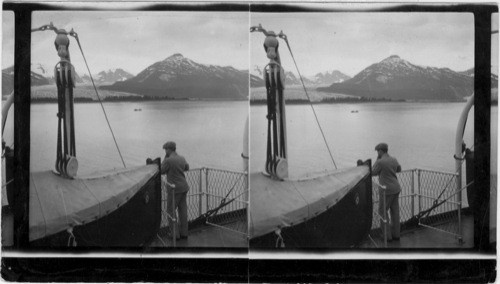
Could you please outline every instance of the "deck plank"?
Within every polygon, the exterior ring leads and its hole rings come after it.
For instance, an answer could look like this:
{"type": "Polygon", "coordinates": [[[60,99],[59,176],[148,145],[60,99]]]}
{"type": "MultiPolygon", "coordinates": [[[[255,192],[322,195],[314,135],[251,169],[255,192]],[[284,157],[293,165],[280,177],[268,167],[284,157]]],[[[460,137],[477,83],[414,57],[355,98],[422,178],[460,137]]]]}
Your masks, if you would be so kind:
{"type": "MultiPolygon", "coordinates": [[[[211,225],[206,225],[189,231],[188,239],[177,240],[176,247],[188,247],[192,248],[197,247],[232,248],[244,248],[248,247],[248,241],[245,235],[211,225]]],[[[173,247],[173,243],[171,239],[165,237],[160,240],[156,240],[150,245],[153,247],[173,247]]],[[[231,224],[235,227],[246,226],[246,220],[234,222],[239,224],[231,224]]]]}
{"type": "MultiPolygon", "coordinates": [[[[386,243],[388,248],[444,248],[472,248],[474,245],[474,231],[473,216],[469,215],[462,216],[462,223],[463,241],[461,244],[455,236],[432,229],[424,227],[420,227],[413,229],[402,231],[400,240],[386,243]]],[[[371,240],[367,239],[359,246],[362,248],[377,248],[371,240]]]]}

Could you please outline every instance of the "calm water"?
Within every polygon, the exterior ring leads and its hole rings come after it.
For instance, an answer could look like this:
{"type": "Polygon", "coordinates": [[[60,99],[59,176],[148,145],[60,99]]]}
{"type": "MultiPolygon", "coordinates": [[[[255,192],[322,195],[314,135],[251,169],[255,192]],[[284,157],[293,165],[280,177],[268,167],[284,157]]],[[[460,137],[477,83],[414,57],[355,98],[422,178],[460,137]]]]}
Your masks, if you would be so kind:
{"type": "MultiPolygon", "coordinates": [[[[358,159],[376,159],[375,144],[386,141],[389,145],[389,153],[397,158],[404,169],[419,168],[431,169],[450,172],[454,172],[454,142],[457,123],[465,103],[369,103],[365,104],[340,104],[314,105],[315,109],[338,168],[354,166],[358,159]],[[359,113],[350,113],[357,109],[359,113]]],[[[304,176],[308,173],[334,169],[333,165],[310,106],[306,105],[292,105],[287,107],[287,120],[289,167],[290,177],[304,176]]],[[[265,117],[267,110],[265,106],[251,106],[251,171],[261,171],[264,167],[266,146],[267,122],[265,117]]],[[[473,146],[474,125],[474,113],[473,108],[469,115],[464,140],[469,147],[473,146]]],[[[492,121],[498,121],[498,107],[492,109],[492,121]]],[[[496,146],[491,156],[496,158],[496,146]]],[[[492,143],[496,145],[496,131],[492,143]]]]}
{"type": "MultiPolygon", "coordinates": [[[[377,158],[373,147],[382,140],[390,145],[390,154],[396,156],[404,169],[421,168],[453,172],[454,168],[453,152],[456,127],[464,103],[377,103],[373,104],[336,104],[314,106],[338,167],[347,167],[355,165],[357,159],[377,158]],[[357,109],[359,113],[350,113],[357,109]]],[[[201,102],[197,101],[173,102],[162,102],[120,103],[106,103],[105,107],[127,166],[142,165],[147,157],[164,157],[162,146],[166,140],[175,140],[178,144],[178,152],[185,156],[193,168],[202,166],[236,170],[242,170],[241,158],[243,129],[248,112],[247,102],[201,102]],[[134,111],[137,107],[143,111],[134,111]]],[[[99,104],[75,104],[76,122],[77,154],[79,162],[79,174],[90,173],[98,170],[123,167],[99,104]]],[[[287,107],[287,123],[290,171],[292,176],[326,170],[334,168],[309,105],[292,105],[287,107]]],[[[31,114],[31,171],[52,169],[55,161],[57,120],[55,115],[57,110],[56,104],[33,104],[31,114]]],[[[267,123],[265,118],[266,106],[251,106],[251,133],[251,171],[259,171],[264,168],[267,123]]],[[[473,145],[473,108],[470,113],[465,135],[465,141],[469,147],[473,145]]],[[[12,126],[13,110],[9,114],[4,137],[8,145],[12,144],[12,126]]],[[[492,165],[496,173],[497,141],[497,130],[492,132],[492,165]]],[[[498,107],[492,107],[492,122],[498,122],[498,107]]]]}
{"type": "MultiPolygon", "coordinates": [[[[127,167],[145,164],[146,158],[164,157],[162,146],[167,140],[177,141],[177,152],[184,155],[192,168],[203,167],[211,167],[238,171],[242,170],[242,160],[240,155],[242,151],[243,128],[248,114],[248,105],[247,101],[227,102],[184,101],[180,102],[163,101],[159,102],[140,102],[104,103],[105,109],[127,167]]],[[[89,104],[75,104],[76,146],[80,175],[106,169],[119,168],[123,167],[100,105],[95,103],[89,104]]],[[[34,171],[52,169],[55,162],[57,129],[57,104],[33,104],[31,111],[31,145],[30,170],[34,171]]]]}

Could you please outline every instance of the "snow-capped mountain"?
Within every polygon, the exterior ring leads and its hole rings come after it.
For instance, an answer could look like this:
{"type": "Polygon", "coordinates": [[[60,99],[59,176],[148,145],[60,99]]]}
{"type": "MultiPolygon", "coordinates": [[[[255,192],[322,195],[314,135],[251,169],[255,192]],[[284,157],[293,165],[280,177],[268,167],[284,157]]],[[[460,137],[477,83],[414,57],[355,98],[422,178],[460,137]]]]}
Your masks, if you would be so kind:
{"type": "MultiPolygon", "coordinates": [[[[299,76],[290,71],[285,71],[286,76],[285,83],[287,85],[301,85],[302,83],[299,76]]],[[[302,76],[302,79],[305,85],[314,85],[315,83],[314,81],[304,76],[302,76]]]]}
{"type": "MultiPolygon", "coordinates": [[[[498,88],[498,75],[491,73],[491,87],[494,88],[498,88]]],[[[460,73],[470,77],[474,78],[475,73],[475,69],[473,68],[471,68],[465,71],[459,72],[460,73]]]]}
{"type": "Polygon", "coordinates": [[[334,70],[330,72],[319,73],[314,76],[313,80],[314,84],[319,85],[330,85],[334,83],[338,83],[342,82],[351,78],[351,77],[337,70],[334,70]]]}
{"type": "Polygon", "coordinates": [[[232,98],[245,99],[248,95],[248,81],[249,75],[248,71],[241,71],[229,66],[224,67],[212,65],[206,65],[197,63],[190,59],[185,57],[180,54],[175,54],[162,61],[156,62],[145,69],[136,76],[121,82],[117,82],[110,86],[103,86],[104,89],[141,94],[140,95],[182,98],[232,98]]]}
{"type": "MultiPolygon", "coordinates": [[[[12,66],[2,70],[2,96],[4,96],[8,95],[13,91],[14,87],[14,67],[12,66]]],[[[32,71],[31,72],[30,80],[31,82],[31,86],[47,85],[50,84],[50,80],[47,78],[39,74],[32,71]]]]}
{"type": "MultiPolygon", "coordinates": [[[[326,71],[327,72],[318,73],[314,76],[310,77],[302,76],[305,85],[322,86],[330,85],[333,83],[341,82],[345,80],[350,79],[350,77],[337,70],[335,70],[330,72],[326,71]]],[[[293,72],[284,70],[286,75],[285,84],[287,85],[301,85],[300,77],[293,72]]],[[[260,79],[258,84],[251,84],[251,87],[258,87],[266,85],[263,79],[263,68],[259,66],[255,65],[252,71],[252,74],[260,79]]]]}
{"type": "MultiPolygon", "coordinates": [[[[93,78],[95,83],[100,85],[107,84],[112,84],[116,82],[124,81],[133,77],[135,76],[132,74],[120,68],[115,68],[117,69],[110,69],[106,71],[102,71],[95,75],[93,75],[93,78]]],[[[90,76],[86,75],[85,75],[81,78],[86,82],[91,82],[90,76]]]]}
{"type": "MultiPolygon", "coordinates": [[[[256,82],[251,82],[251,87],[260,87],[265,86],[265,83],[263,75],[263,67],[262,67],[255,65],[252,71],[252,75],[258,78],[254,81],[256,82]]],[[[299,85],[301,84],[299,76],[294,74],[293,72],[285,70],[285,84],[286,86],[293,85],[299,85]]],[[[309,84],[312,82],[308,79],[303,77],[304,82],[305,84],[309,84]]]]}
{"type": "MultiPolygon", "coordinates": [[[[50,67],[40,63],[31,63],[31,72],[32,72],[38,75],[47,79],[49,83],[47,84],[55,84],[54,73],[54,69],[55,65],[50,67]]],[[[83,83],[83,82],[82,78],[78,75],[78,72],[75,72],[75,83],[83,83]]]]}
{"type": "Polygon", "coordinates": [[[470,69],[460,72],[458,73],[460,73],[467,76],[474,77],[474,68],[470,68],[470,69]]]}
{"type": "Polygon", "coordinates": [[[328,87],[324,88],[318,88],[318,91],[340,93],[365,97],[414,100],[462,100],[473,92],[473,80],[470,76],[453,71],[448,68],[443,68],[427,67],[415,65],[403,59],[396,55],[392,55],[378,63],[373,64],[362,71],[352,78],[341,83],[335,83],[328,87]]]}

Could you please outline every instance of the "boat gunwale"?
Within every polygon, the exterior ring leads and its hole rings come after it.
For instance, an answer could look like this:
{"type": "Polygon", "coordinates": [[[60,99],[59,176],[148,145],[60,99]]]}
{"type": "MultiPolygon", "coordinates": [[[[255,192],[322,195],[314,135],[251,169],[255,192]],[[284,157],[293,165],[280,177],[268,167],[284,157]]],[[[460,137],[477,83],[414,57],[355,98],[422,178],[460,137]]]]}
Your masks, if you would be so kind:
{"type": "MultiPolygon", "coordinates": [[[[333,208],[345,197],[350,193],[353,188],[355,188],[366,179],[369,179],[371,184],[372,179],[371,174],[371,166],[367,164],[362,165],[349,168],[344,168],[326,175],[321,176],[317,176],[313,178],[306,180],[297,181],[291,180],[284,180],[291,184],[290,185],[294,187],[294,191],[296,191],[301,195],[302,199],[305,203],[305,207],[307,207],[307,217],[301,219],[297,222],[291,222],[285,226],[282,226],[282,221],[279,226],[273,226],[274,229],[267,232],[257,235],[253,235],[252,232],[254,232],[254,222],[251,214],[252,210],[250,210],[249,220],[250,218],[249,231],[250,232],[249,239],[257,238],[271,233],[277,229],[280,229],[288,227],[292,227],[310,220],[313,219],[319,215],[324,213],[333,208]],[[333,202],[325,207],[321,206],[311,212],[311,203],[309,203],[295,187],[295,183],[297,183],[321,179],[322,178],[330,178],[336,173],[341,173],[349,170],[356,169],[367,166],[369,171],[362,176],[350,189],[344,191],[342,196],[337,199],[333,200],[333,202]]],[[[345,186],[350,185],[344,181],[339,179],[345,186]]],[[[327,200],[327,198],[321,198],[321,200],[327,200]]]]}

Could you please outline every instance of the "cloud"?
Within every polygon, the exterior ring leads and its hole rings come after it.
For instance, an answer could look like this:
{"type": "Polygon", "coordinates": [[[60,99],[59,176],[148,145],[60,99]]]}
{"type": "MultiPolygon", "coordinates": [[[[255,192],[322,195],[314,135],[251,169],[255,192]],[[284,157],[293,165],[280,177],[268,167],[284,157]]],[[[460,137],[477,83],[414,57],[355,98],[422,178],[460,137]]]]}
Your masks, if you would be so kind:
{"type": "Polygon", "coordinates": [[[11,11],[2,11],[2,65],[4,68],[12,66],[14,63],[14,13],[11,11]]]}
{"type": "MultiPolygon", "coordinates": [[[[260,23],[266,28],[277,30],[282,30],[287,34],[301,72],[309,75],[328,70],[337,69],[350,75],[354,75],[371,64],[379,61],[393,54],[397,54],[415,64],[440,67],[448,67],[455,70],[464,70],[473,66],[474,46],[474,30],[473,15],[468,13],[359,13],[341,12],[343,13],[256,13],[251,15],[251,21],[252,25],[260,23]]],[[[262,48],[263,36],[251,36],[252,64],[264,65],[266,61],[262,48]]],[[[294,66],[286,49],[281,49],[283,64],[289,70],[294,66]]]]}
{"type": "MultiPolygon", "coordinates": [[[[248,69],[248,37],[246,33],[248,26],[248,13],[240,12],[235,13],[191,12],[142,12],[138,11],[122,12],[98,11],[75,12],[71,11],[60,11],[56,12],[34,12],[33,17],[34,26],[46,24],[55,19],[54,25],[68,29],[73,28],[78,34],[93,74],[101,70],[120,67],[136,74],[151,64],[164,59],[175,53],[180,53],[200,63],[216,65],[230,65],[240,69],[248,69]]],[[[58,59],[51,56],[54,52],[52,42],[54,38],[49,32],[33,34],[32,43],[32,62],[45,61],[55,63],[58,59]]],[[[71,50],[73,63],[78,70],[86,70],[76,45],[71,50]]]]}
{"type": "MultiPolygon", "coordinates": [[[[337,69],[350,75],[354,75],[369,65],[379,61],[392,54],[397,54],[415,64],[429,66],[448,67],[454,70],[466,70],[474,65],[474,36],[473,15],[469,13],[362,13],[358,12],[322,13],[262,13],[232,12],[174,12],[160,11],[156,12],[128,11],[35,11],[32,18],[34,28],[53,21],[56,26],[75,30],[79,35],[86,56],[93,73],[110,68],[120,67],[136,74],[151,64],[164,59],[174,53],[180,53],[200,63],[218,65],[230,65],[240,69],[247,69],[249,64],[263,66],[268,62],[262,48],[263,34],[249,34],[249,25],[263,24],[265,28],[278,32],[282,30],[287,34],[298,65],[302,72],[309,75],[328,70],[337,69]]],[[[50,32],[32,33],[32,61],[54,66],[58,59],[53,44],[54,34],[50,32]]],[[[7,63],[13,64],[13,17],[11,12],[3,12],[4,69],[7,63]]],[[[72,60],[78,70],[86,70],[76,44],[72,41],[71,50],[72,60]]],[[[294,68],[293,62],[283,42],[281,52],[284,67],[290,70],[294,68]]]]}

